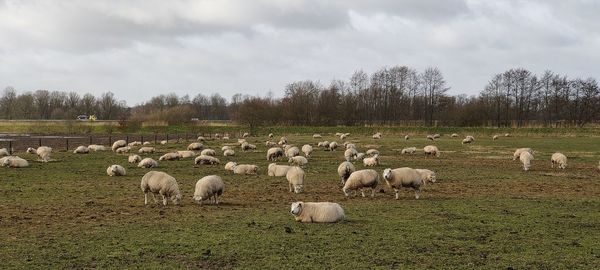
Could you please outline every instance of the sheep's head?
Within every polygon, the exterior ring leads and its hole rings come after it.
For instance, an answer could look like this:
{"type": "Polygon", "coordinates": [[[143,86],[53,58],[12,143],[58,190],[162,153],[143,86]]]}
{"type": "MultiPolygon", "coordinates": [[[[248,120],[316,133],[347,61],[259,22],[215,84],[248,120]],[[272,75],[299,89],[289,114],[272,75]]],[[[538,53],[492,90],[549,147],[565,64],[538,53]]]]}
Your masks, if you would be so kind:
{"type": "Polygon", "coordinates": [[[303,185],[294,185],[294,193],[301,193],[303,190],[303,185]]]}
{"type": "Polygon", "coordinates": [[[36,153],[36,149],[35,149],[31,147],[30,146],[27,150],[27,153],[34,154],[36,153]]]}
{"type": "Polygon", "coordinates": [[[182,194],[180,193],[176,194],[176,195],[172,197],[172,200],[175,205],[179,205],[181,202],[182,198],[182,194]]]}
{"type": "Polygon", "coordinates": [[[288,158],[288,163],[293,163],[293,158],[288,158]]]}
{"type": "Polygon", "coordinates": [[[291,214],[296,216],[300,214],[302,211],[303,206],[303,202],[295,202],[291,204],[291,208],[290,212],[291,214]]]}
{"type": "Polygon", "coordinates": [[[391,171],[393,171],[389,168],[388,168],[384,170],[383,173],[383,177],[386,181],[391,179],[391,171]]]}

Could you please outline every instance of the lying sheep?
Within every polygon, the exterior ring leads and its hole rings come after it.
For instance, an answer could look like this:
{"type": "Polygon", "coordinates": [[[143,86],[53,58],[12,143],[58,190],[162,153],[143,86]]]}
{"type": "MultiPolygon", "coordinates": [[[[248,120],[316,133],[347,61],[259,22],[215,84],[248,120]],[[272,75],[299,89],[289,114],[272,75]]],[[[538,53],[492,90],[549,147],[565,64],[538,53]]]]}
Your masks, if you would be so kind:
{"type": "Polygon", "coordinates": [[[439,134],[434,134],[433,137],[434,139],[438,139],[442,136],[439,134]]]}
{"type": "Polygon", "coordinates": [[[282,165],[278,165],[275,163],[270,163],[268,166],[268,170],[267,172],[268,176],[282,177],[286,176],[287,173],[289,169],[293,167],[294,166],[282,165]]]}
{"type": "Polygon", "coordinates": [[[409,140],[410,139],[409,135],[405,135],[404,138],[405,140],[409,140]]]}
{"type": "Polygon", "coordinates": [[[257,175],[259,169],[257,165],[243,164],[238,164],[234,166],[233,167],[233,173],[236,174],[240,174],[244,175],[248,174],[249,175],[257,175]]]}
{"type": "Polygon", "coordinates": [[[175,152],[168,152],[170,153],[165,153],[165,154],[159,157],[159,161],[169,161],[178,160],[182,157],[181,156],[179,153],[175,152]]]}
{"type": "Polygon", "coordinates": [[[417,150],[416,147],[409,147],[405,148],[401,150],[401,154],[414,154],[416,151],[417,150]]]}
{"type": "Polygon", "coordinates": [[[226,163],[224,167],[225,170],[229,171],[233,171],[233,169],[237,164],[236,162],[230,161],[231,162],[226,163]]]}
{"type": "Polygon", "coordinates": [[[127,146],[127,142],[124,140],[118,140],[113,143],[111,149],[112,147],[112,151],[116,151],[119,148],[127,146]]]}
{"type": "Polygon", "coordinates": [[[206,141],[205,137],[201,136],[198,136],[196,140],[200,142],[206,142],[206,141]]]}
{"type": "Polygon", "coordinates": [[[433,141],[434,140],[436,139],[432,136],[434,135],[427,135],[426,138],[433,141]]]}
{"type": "Polygon", "coordinates": [[[292,166],[287,172],[286,175],[286,179],[288,180],[289,188],[289,192],[300,193],[303,191],[304,185],[305,172],[299,167],[292,166]]]}
{"type": "Polygon", "coordinates": [[[256,150],[256,145],[251,144],[247,142],[243,142],[241,145],[241,147],[242,151],[255,150],[256,150]]]}
{"type": "Polygon", "coordinates": [[[378,156],[377,154],[372,157],[364,158],[363,161],[364,166],[370,167],[368,166],[378,166],[379,164],[379,154],[378,156]]]}
{"type": "Polygon", "coordinates": [[[196,152],[188,150],[182,150],[184,151],[179,151],[175,152],[179,155],[179,158],[189,158],[194,157],[196,156],[196,152]]]}
{"type": "Polygon", "coordinates": [[[223,156],[235,156],[235,151],[231,149],[227,149],[229,150],[225,150],[223,153],[223,156]]]}
{"type": "Polygon", "coordinates": [[[348,148],[350,149],[345,150],[344,155],[345,160],[349,162],[353,159],[356,158],[357,154],[358,154],[357,150],[353,148],[348,148]]]}
{"type": "Polygon", "coordinates": [[[158,203],[156,199],[155,194],[161,194],[163,201],[163,205],[166,206],[167,204],[167,199],[169,198],[177,205],[181,202],[182,196],[175,178],[163,172],[157,171],[150,171],[143,176],[140,185],[141,189],[144,193],[145,205],[149,204],[148,203],[148,194],[150,193],[154,199],[155,203],[158,203]]]}
{"type": "Polygon", "coordinates": [[[165,145],[169,142],[166,140],[161,140],[159,143],[162,145],[165,145]]]}
{"type": "Polygon", "coordinates": [[[378,132],[372,135],[373,140],[374,139],[381,139],[382,135],[382,133],[378,132]]]}
{"type": "Polygon", "coordinates": [[[125,168],[119,165],[112,165],[108,167],[106,171],[108,176],[125,176],[126,174],[125,168]]]}
{"type": "Polygon", "coordinates": [[[79,146],[72,152],[75,154],[88,154],[89,152],[89,148],[85,146],[79,146]]]}
{"type": "Polygon", "coordinates": [[[283,156],[284,152],[282,148],[276,147],[272,147],[274,148],[270,148],[267,152],[267,161],[274,161],[283,156]]]}
{"type": "Polygon", "coordinates": [[[419,171],[408,167],[404,167],[391,170],[393,169],[388,168],[383,171],[383,176],[388,186],[394,189],[395,193],[395,198],[399,200],[399,190],[401,187],[412,188],[415,190],[415,198],[419,200],[420,187],[425,184],[426,181],[430,181],[435,182],[435,174],[431,171],[427,170],[423,170],[419,171]]]}
{"type": "Polygon", "coordinates": [[[92,144],[88,146],[88,149],[91,151],[105,151],[107,150],[105,146],[101,145],[92,144]]]}
{"type": "Polygon", "coordinates": [[[424,152],[425,155],[427,156],[431,155],[432,156],[440,157],[440,152],[437,147],[432,145],[428,145],[423,148],[424,152]]]}
{"type": "Polygon", "coordinates": [[[128,158],[128,163],[137,163],[141,161],[143,159],[138,155],[130,155],[128,158]]]}
{"type": "Polygon", "coordinates": [[[285,151],[285,156],[289,158],[299,155],[300,151],[298,147],[292,146],[294,147],[291,147],[285,151]]]}
{"type": "Polygon", "coordinates": [[[378,155],[380,154],[378,150],[374,149],[370,149],[366,151],[366,155],[371,156],[378,155]]]}
{"type": "Polygon", "coordinates": [[[273,142],[269,140],[268,139],[265,143],[265,146],[268,147],[273,147],[277,146],[277,143],[273,142]]]}
{"type": "Polygon", "coordinates": [[[288,159],[288,163],[293,164],[291,165],[302,166],[307,165],[308,161],[305,157],[301,156],[296,156],[288,159]]]}
{"type": "Polygon", "coordinates": [[[357,156],[356,154],[355,160],[360,161],[361,161],[365,158],[366,154],[364,153],[359,152],[358,154],[357,152],[357,156]]]}
{"type": "Polygon", "coordinates": [[[353,143],[345,143],[345,148],[348,149],[355,149],[357,148],[355,144],[353,143]]]}
{"type": "Polygon", "coordinates": [[[340,176],[342,185],[344,185],[346,181],[350,175],[351,174],[356,171],[354,166],[351,162],[347,161],[343,162],[342,162],[338,167],[337,171],[339,176],[340,176]]]}
{"type": "Polygon", "coordinates": [[[203,144],[198,142],[194,142],[190,144],[189,144],[187,148],[187,150],[197,151],[201,151],[203,148],[203,144]]]}
{"type": "Polygon", "coordinates": [[[533,150],[530,148],[520,148],[516,149],[513,155],[513,160],[515,160],[520,157],[521,153],[524,152],[528,152],[533,155],[533,150]]]}
{"type": "Polygon", "coordinates": [[[512,136],[508,133],[506,133],[505,132],[504,137],[510,137],[512,136]]]}
{"type": "Polygon", "coordinates": [[[137,166],[140,168],[152,168],[157,167],[157,162],[151,158],[144,158],[139,162],[137,166]]]}
{"type": "Polygon", "coordinates": [[[365,197],[364,188],[371,188],[371,197],[374,197],[375,192],[375,188],[377,187],[379,180],[379,174],[374,170],[370,169],[366,169],[352,172],[345,182],[344,186],[342,190],[345,196],[349,196],[349,191],[356,190],[360,189],[362,197],[365,197]]]}
{"type": "Polygon", "coordinates": [[[5,161],[9,160],[7,159],[14,157],[12,156],[3,156],[5,157],[1,157],[0,160],[0,167],[4,167],[5,165],[4,166],[5,161]]]}
{"type": "Polygon", "coordinates": [[[7,156],[1,159],[3,159],[3,160],[1,165],[4,167],[19,168],[28,167],[29,165],[28,161],[24,159],[17,156],[7,156]]]}
{"type": "Polygon", "coordinates": [[[459,137],[459,135],[455,133],[451,134],[451,136],[452,138],[459,137]]]}
{"type": "Polygon", "coordinates": [[[246,138],[250,136],[250,134],[246,132],[247,133],[245,133],[241,136],[244,138],[246,138]]]}
{"type": "Polygon", "coordinates": [[[313,136],[311,136],[315,139],[320,138],[322,138],[321,134],[313,134],[313,136]]]}
{"type": "Polygon", "coordinates": [[[228,150],[232,150],[233,148],[230,146],[226,145],[222,147],[221,150],[221,151],[225,152],[224,151],[228,150]]]}
{"type": "Polygon", "coordinates": [[[139,154],[144,154],[153,153],[155,152],[155,148],[154,147],[150,147],[144,146],[146,147],[141,147],[138,151],[139,154]]]}
{"type": "Polygon", "coordinates": [[[560,153],[554,153],[551,157],[551,166],[553,169],[555,164],[559,166],[557,167],[564,170],[567,166],[567,158],[564,154],[560,153]]]}
{"type": "Polygon", "coordinates": [[[313,149],[311,145],[305,144],[307,145],[303,145],[301,151],[302,149],[302,151],[305,155],[306,158],[310,157],[310,156],[313,151],[313,149]]]}
{"type": "Polygon", "coordinates": [[[0,148],[0,157],[7,156],[9,156],[9,153],[7,149],[5,148],[0,148]]]}
{"type": "Polygon", "coordinates": [[[201,178],[197,182],[195,186],[195,190],[194,194],[193,199],[201,205],[202,205],[203,200],[210,200],[214,199],[214,204],[218,204],[218,197],[222,195],[224,191],[224,183],[220,176],[214,175],[210,175],[201,178]]]}
{"type": "Polygon", "coordinates": [[[44,162],[48,162],[50,161],[50,157],[52,150],[52,148],[45,146],[41,146],[36,149],[32,148],[28,148],[27,151],[29,153],[33,154],[37,154],[38,157],[40,161],[44,162]]]}
{"type": "Polygon", "coordinates": [[[117,151],[114,151],[118,154],[122,154],[127,153],[131,150],[131,147],[127,146],[123,147],[121,147],[115,150],[117,151]]]}
{"type": "Polygon", "coordinates": [[[131,142],[126,145],[132,147],[141,146],[142,144],[142,142],[138,141],[133,141],[135,142],[131,142]]]}
{"type": "Polygon", "coordinates": [[[494,135],[492,139],[495,140],[497,140],[499,137],[499,135],[494,135]]]}
{"type": "Polygon", "coordinates": [[[524,151],[520,154],[519,158],[523,165],[523,169],[524,171],[528,171],[529,170],[531,165],[531,161],[535,159],[534,158],[533,156],[530,152],[524,151]]]}
{"type": "Polygon", "coordinates": [[[336,203],[326,202],[300,202],[302,201],[292,203],[290,213],[294,216],[295,220],[301,222],[306,223],[310,222],[319,223],[333,223],[337,222],[342,221],[345,217],[344,211],[340,205],[336,203]]]}
{"type": "Polygon", "coordinates": [[[201,151],[200,155],[215,156],[216,156],[216,151],[215,151],[212,149],[205,149],[201,151]]]}
{"type": "Polygon", "coordinates": [[[198,164],[203,165],[216,165],[220,164],[220,160],[219,159],[212,156],[201,155],[197,157],[196,157],[194,161],[194,162],[197,166],[198,164]]]}
{"type": "Polygon", "coordinates": [[[462,140],[461,143],[462,144],[469,144],[473,142],[469,139],[466,138],[462,140]]]}

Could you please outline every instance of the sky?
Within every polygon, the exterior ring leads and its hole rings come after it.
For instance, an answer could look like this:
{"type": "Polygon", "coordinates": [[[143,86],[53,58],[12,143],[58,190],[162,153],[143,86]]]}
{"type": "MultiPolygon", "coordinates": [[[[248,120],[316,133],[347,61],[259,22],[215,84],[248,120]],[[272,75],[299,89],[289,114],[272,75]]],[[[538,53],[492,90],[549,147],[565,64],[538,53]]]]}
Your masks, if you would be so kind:
{"type": "Polygon", "coordinates": [[[537,74],[549,70],[575,78],[600,77],[600,0],[539,0],[523,1],[457,0],[432,1],[422,0],[252,0],[169,0],[122,0],[88,1],[66,0],[0,0],[0,90],[12,85],[19,93],[41,89],[90,93],[97,95],[110,91],[131,106],[148,100],[153,96],[170,93],[195,95],[218,93],[229,99],[233,94],[264,95],[270,90],[276,97],[282,96],[287,83],[302,80],[317,80],[327,86],[332,79],[348,80],[354,71],[361,70],[370,73],[384,67],[405,65],[421,71],[428,67],[439,67],[450,88],[449,94],[477,95],[493,75],[514,67],[525,68],[537,74]]]}

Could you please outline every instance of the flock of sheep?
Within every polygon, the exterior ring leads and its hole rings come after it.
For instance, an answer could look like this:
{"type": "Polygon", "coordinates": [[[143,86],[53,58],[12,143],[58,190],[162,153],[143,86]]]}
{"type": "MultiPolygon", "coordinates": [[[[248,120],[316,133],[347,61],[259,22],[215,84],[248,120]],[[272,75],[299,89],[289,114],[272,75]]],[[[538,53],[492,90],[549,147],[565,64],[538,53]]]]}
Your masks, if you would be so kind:
{"type": "MultiPolygon", "coordinates": [[[[388,186],[394,190],[396,199],[401,188],[412,188],[415,192],[415,198],[419,199],[420,188],[428,182],[432,183],[436,182],[436,173],[428,169],[415,169],[407,167],[384,169],[381,175],[373,169],[356,170],[353,161],[362,161],[364,167],[379,166],[379,150],[369,149],[363,153],[358,151],[356,144],[347,141],[340,145],[336,142],[322,141],[317,143],[315,147],[334,152],[343,145],[345,161],[340,162],[337,171],[343,187],[342,191],[346,196],[359,191],[364,198],[366,190],[370,190],[373,197],[382,177],[388,186]]],[[[290,143],[288,137],[281,137],[278,142],[270,141],[274,134],[269,134],[269,140],[265,141],[267,161],[274,161],[267,167],[267,175],[274,177],[285,177],[288,182],[289,192],[299,193],[303,192],[306,173],[303,168],[307,165],[315,148],[308,143],[299,148],[290,143]],[[285,156],[290,165],[281,165],[274,163],[285,156]]],[[[163,205],[167,205],[169,198],[177,205],[182,201],[182,194],[175,178],[164,172],[158,171],[148,171],[141,179],[140,187],[144,195],[144,203],[148,205],[148,194],[158,203],[155,195],[161,195],[163,205]]],[[[344,212],[339,204],[328,202],[296,202],[291,205],[290,212],[298,222],[336,222],[344,219],[344,212]]],[[[199,136],[197,141],[188,145],[187,149],[166,153],[160,157],[159,161],[177,160],[189,158],[194,158],[195,165],[217,165],[221,163],[215,150],[204,148],[205,139],[199,136]]],[[[139,147],[136,154],[130,154],[128,158],[128,163],[136,163],[139,168],[156,168],[159,162],[151,158],[142,158],[139,154],[143,155],[155,152],[155,148],[150,146],[150,142],[130,142],[119,140],[114,142],[110,149],[117,154],[128,154],[135,147],[139,147]]],[[[200,204],[204,201],[209,200],[216,204],[224,191],[224,182],[219,175],[209,175],[198,180],[196,184],[193,199],[200,204]]],[[[9,156],[7,149],[1,148],[0,153],[0,166],[17,168],[29,166],[28,161],[17,156],[9,156]]],[[[235,174],[258,174],[259,166],[251,164],[238,164],[232,161],[225,164],[224,169],[235,174]]],[[[523,170],[528,171],[534,158],[534,151],[530,148],[518,148],[513,155],[513,160],[519,159],[523,165],[523,170]]],[[[52,151],[51,147],[41,146],[36,149],[32,148],[27,149],[27,153],[36,154],[41,162],[49,162],[52,151]]],[[[553,153],[550,164],[564,170],[567,166],[567,157],[561,153],[553,153]]],[[[91,151],[107,151],[107,147],[100,145],[90,145],[86,146],[78,146],[72,153],[77,154],[85,154],[91,151]]],[[[114,164],[105,169],[108,176],[123,176],[127,173],[122,165],[114,164]]],[[[249,143],[244,139],[250,135],[246,132],[236,145],[244,152],[257,150],[257,146],[249,143]]],[[[424,155],[440,157],[440,150],[435,145],[428,145],[423,148],[424,155]]],[[[233,145],[226,145],[221,148],[222,156],[231,157],[236,155],[233,145]]],[[[415,154],[417,147],[408,147],[401,150],[401,154],[415,154]]],[[[475,141],[474,136],[466,136],[460,143],[469,144],[475,141]]],[[[335,133],[342,141],[349,137],[350,133],[335,133]]],[[[435,134],[425,137],[430,140],[438,140],[442,135],[435,134]]],[[[381,139],[383,134],[378,132],[372,135],[373,140],[381,139]]],[[[323,137],[319,134],[313,134],[315,140],[323,137]]],[[[495,135],[492,140],[497,140],[500,135],[495,135]]],[[[458,137],[458,134],[451,134],[452,138],[458,137]]],[[[406,135],[405,141],[411,138],[406,135]]],[[[168,143],[164,140],[161,144],[168,143]]]]}

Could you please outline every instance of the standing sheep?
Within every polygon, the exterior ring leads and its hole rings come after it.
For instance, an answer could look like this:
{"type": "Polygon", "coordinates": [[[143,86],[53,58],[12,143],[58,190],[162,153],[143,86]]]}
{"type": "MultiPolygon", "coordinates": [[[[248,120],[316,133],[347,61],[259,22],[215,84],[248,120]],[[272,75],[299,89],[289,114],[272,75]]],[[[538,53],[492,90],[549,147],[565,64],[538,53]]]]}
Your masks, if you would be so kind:
{"type": "Polygon", "coordinates": [[[289,169],[293,167],[294,166],[282,165],[278,165],[275,163],[270,163],[268,166],[268,170],[267,172],[268,176],[285,177],[289,169]]]}
{"type": "Polygon", "coordinates": [[[112,165],[108,167],[106,171],[108,176],[125,176],[126,174],[125,168],[119,165],[112,165]]]}
{"type": "Polygon", "coordinates": [[[516,149],[513,155],[513,160],[515,160],[520,157],[521,153],[524,152],[528,152],[533,155],[533,150],[530,148],[520,148],[516,149]]]}
{"type": "Polygon", "coordinates": [[[308,161],[305,157],[301,156],[296,156],[288,159],[288,163],[293,164],[291,165],[302,166],[307,165],[308,161]]]}
{"type": "Polygon", "coordinates": [[[531,165],[531,161],[535,159],[534,158],[532,154],[530,154],[530,152],[525,151],[520,154],[519,158],[523,165],[523,169],[524,171],[528,171],[530,169],[531,165]]]}
{"type": "Polygon", "coordinates": [[[197,141],[201,142],[205,142],[206,141],[205,137],[201,136],[198,136],[197,139],[197,141]]]}
{"type": "Polygon", "coordinates": [[[193,199],[201,205],[203,200],[212,199],[214,198],[214,203],[218,205],[218,197],[222,195],[224,191],[224,184],[220,176],[214,175],[210,175],[202,178],[198,180],[195,186],[195,190],[194,194],[193,199]]]}
{"type": "Polygon", "coordinates": [[[313,149],[311,145],[310,145],[307,144],[302,146],[302,151],[305,155],[306,159],[307,157],[308,159],[313,151],[313,149]]]}
{"type": "Polygon", "coordinates": [[[559,166],[557,167],[564,170],[567,166],[567,158],[564,154],[560,153],[554,153],[551,157],[551,166],[553,169],[555,164],[559,166]]]}
{"type": "Polygon", "coordinates": [[[346,150],[349,149],[355,149],[357,148],[355,144],[353,143],[345,142],[347,143],[344,143],[346,150]]]}
{"type": "Polygon", "coordinates": [[[285,153],[286,157],[290,158],[299,155],[300,151],[298,147],[293,146],[286,150],[285,153]]]}
{"type": "Polygon", "coordinates": [[[451,134],[451,136],[452,138],[459,137],[459,135],[455,133],[451,134]]]}
{"type": "Polygon", "coordinates": [[[148,194],[150,193],[154,199],[155,203],[158,203],[156,199],[155,194],[160,194],[163,199],[163,205],[166,206],[167,204],[167,199],[170,198],[177,205],[181,202],[182,196],[175,178],[163,172],[157,171],[150,171],[143,176],[140,185],[141,189],[144,193],[145,205],[149,204],[148,203],[148,194]]]}
{"type": "Polygon", "coordinates": [[[83,146],[79,146],[72,152],[75,154],[88,154],[89,152],[89,148],[85,146],[81,145],[83,146]]]}
{"type": "Polygon", "coordinates": [[[342,221],[345,217],[344,211],[340,205],[336,203],[326,202],[303,202],[299,201],[291,204],[291,208],[290,213],[294,216],[295,220],[301,222],[306,223],[310,222],[319,223],[333,223],[337,222],[342,221]]]}
{"type": "Polygon", "coordinates": [[[287,172],[286,175],[286,179],[288,180],[289,188],[289,192],[300,193],[303,191],[304,185],[305,172],[299,167],[292,166],[287,172]]]}
{"type": "Polygon", "coordinates": [[[265,143],[265,146],[268,147],[273,147],[277,146],[277,143],[273,142],[269,140],[268,139],[265,143]]]}
{"type": "Polygon", "coordinates": [[[404,138],[405,140],[409,140],[410,139],[409,135],[405,135],[404,138]]]}
{"type": "Polygon", "coordinates": [[[357,154],[358,154],[357,150],[353,148],[348,148],[350,149],[345,150],[344,155],[345,160],[349,162],[354,158],[356,158],[357,154]]]}
{"type": "Polygon", "coordinates": [[[504,137],[511,137],[510,133],[506,133],[505,132],[504,137]]]}
{"type": "Polygon", "coordinates": [[[434,135],[427,135],[426,138],[432,141],[436,139],[432,136],[434,135]]]}
{"type": "Polygon", "coordinates": [[[425,155],[427,156],[431,155],[432,156],[440,157],[440,152],[436,146],[432,145],[428,145],[423,148],[424,152],[425,155]]]}
{"type": "Polygon", "coordinates": [[[276,147],[272,147],[274,148],[270,148],[267,152],[267,161],[274,161],[283,156],[284,152],[282,148],[276,147]]]}
{"type": "Polygon", "coordinates": [[[269,138],[273,138],[274,136],[274,134],[273,133],[269,133],[268,136],[269,138]]]}
{"type": "Polygon", "coordinates": [[[382,135],[382,133],[378,132],[372,135],[373,140],[374,139],[381,139],[382,135]]]}
{"type": "Polygon", "coordinates": [[[356,171],[354,166],[351,162],[347,161],[343,162],[339,165],[337,170],[338,174],[340,177],[342,185],[344,185],[346,181],[352,173],[356,171]]]}
{"type": "Polygon", "coordinates": [[[141,161],[143,159],[138,155],[130,155],[128,158],[128,163],[137,163],[141,161]]]}
{"type": "Polygon", "coordinates": [[[338,143],[334,141],[332,142],[328,143],[330,144],[325,148],[328,149],[330,151],[335,151],[337,149],[338,145],[338,143]]]}
{"type": "Polygon", "coordinates": [[[364,166],[370,167],[374,166],[378,166],[379,164],[379,154],[378,156],[377,154],[372,157],[364,158],[363,161],[364,166]]]}
{"type": "Polygon", "coordinates": [[[399,199],[399,189],[402,187],[413,188],[415,191],[415,198],[419,200],[420,187],[429,179],[434,182],[435,180],[435,174],[428,170],[423,170],[419,171],[408,167],[404,167],[391,170],[393,169],[388,168],[384,170],[383,174],[383,178],[385,179],[388,186],[394,189],[396,201],[399,199]]]}
{"type": "Polygon", "coordinates": [[[434,139],[438,139],[442,136],[439,134],[434,134],[433,137],[434,139]]]}
{"type": "Polygon", "coordinates": [[[492,139],[495,140],[497,140],[499,137],[499,135],[494,135],[492,139]]]}
{"type": "Polygon", "coordinates": [[[137,166],[140,168],[152,168],[157,167],[157,162],[151,158],[144,158],[139,162],[137,166]]]}
{"type": "Polygon", "coordinates": [[[375,192],[375,188],[377,187],[379,180],[379,174],[375,170],[369,169],[364,169],[366,170],[361,170],[351,173],[347,180],[345,182],[344,186],[342,190],[345,196],[349,196],[348,190],[349,191],[360,189],[363,198],[365,197],[364,188],[371,188],[371,197],[374,197],[375,192]]]}
{"type": "Polygon", "coordinates": [[[112,151],[116,151],[119,148],[127,146],[127,142],[124,140],[118,140],[114,142],[111,148],[112,148],[112,151]]]}

